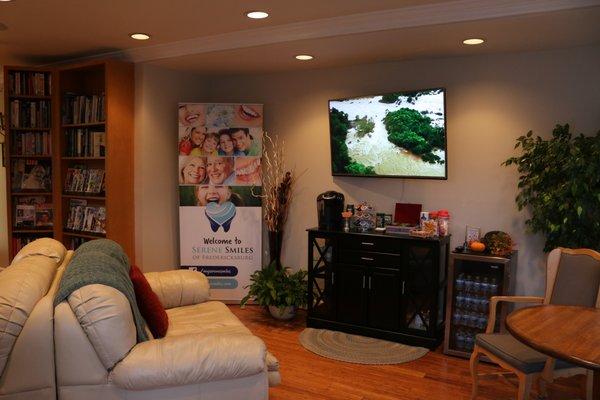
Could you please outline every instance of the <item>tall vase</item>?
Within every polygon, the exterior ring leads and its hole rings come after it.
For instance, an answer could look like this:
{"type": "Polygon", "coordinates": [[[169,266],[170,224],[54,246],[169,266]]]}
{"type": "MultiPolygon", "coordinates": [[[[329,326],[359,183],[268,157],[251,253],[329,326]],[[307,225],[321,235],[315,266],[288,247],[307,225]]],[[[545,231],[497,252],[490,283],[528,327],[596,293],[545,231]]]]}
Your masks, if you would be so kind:
{"type": "Polygon", "coordinates": [[[277,270],[282,270],[281,257],[281,252],[283,243],[282,238],[283,240],[283,231],[268,231],[269,248],[270,264],[275,262],[277,270]]]}

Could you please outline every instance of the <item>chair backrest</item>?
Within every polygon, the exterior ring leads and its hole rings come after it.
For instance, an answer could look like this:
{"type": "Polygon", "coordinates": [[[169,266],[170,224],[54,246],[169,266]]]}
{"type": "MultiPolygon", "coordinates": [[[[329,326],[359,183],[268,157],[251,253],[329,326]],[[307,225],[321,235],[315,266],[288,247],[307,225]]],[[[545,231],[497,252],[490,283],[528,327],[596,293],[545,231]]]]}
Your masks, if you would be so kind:
{"type": "Polygon", "coordinates": [[[544,304],[575,305],[600,308],[600,253],[590,249],[578,249],[556,248],[549,253],[547,264],[547,283],[544,304]]]}

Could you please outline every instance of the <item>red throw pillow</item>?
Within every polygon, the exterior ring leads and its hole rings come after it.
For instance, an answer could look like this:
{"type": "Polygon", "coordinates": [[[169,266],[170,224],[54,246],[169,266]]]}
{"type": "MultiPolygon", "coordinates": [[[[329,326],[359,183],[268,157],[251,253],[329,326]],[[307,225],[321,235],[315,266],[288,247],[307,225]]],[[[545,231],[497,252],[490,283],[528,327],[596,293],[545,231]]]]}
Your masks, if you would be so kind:
{"type": "Polygon", "coordinates": [[[161,338],[165,336],[168,328],[168,316],[159,298],[153,291],[150,285],[141,270],[136,266],[132,264],[129,274],[133,284],[135,292],[137,305],[149,328],[155,338],[161,338]]]}

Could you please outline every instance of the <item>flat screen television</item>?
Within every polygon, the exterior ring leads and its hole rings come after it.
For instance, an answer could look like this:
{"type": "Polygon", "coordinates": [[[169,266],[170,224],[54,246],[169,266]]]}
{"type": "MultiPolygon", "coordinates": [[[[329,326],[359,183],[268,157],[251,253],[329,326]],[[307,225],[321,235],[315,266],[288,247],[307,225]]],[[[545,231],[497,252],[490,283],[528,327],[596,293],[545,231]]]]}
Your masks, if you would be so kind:
{"type": "Polygon", "coordinates": [[[329,111],[332,175],[339,176],[385,177],[447,179],[447,154],[445,96],[445,88],[435,88],[414,91],[410,91],[332,100],[329,101],[329,111]]]}

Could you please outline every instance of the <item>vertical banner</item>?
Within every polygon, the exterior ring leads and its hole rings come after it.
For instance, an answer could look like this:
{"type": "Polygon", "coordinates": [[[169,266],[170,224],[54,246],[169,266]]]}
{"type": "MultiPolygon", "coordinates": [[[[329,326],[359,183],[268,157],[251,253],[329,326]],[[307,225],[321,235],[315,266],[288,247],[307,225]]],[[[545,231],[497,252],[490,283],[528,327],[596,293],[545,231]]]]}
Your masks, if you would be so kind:
{"type": "Polygon", "coordinates": [[[263,106],[259,104],[236,104],[180,103],[178,108],[179,200],[180,248],[180,267],[203,272],[208,277],[211,287],[211,298],[216,300],[239,301],[246,293],[244,286],[248,285],[250,274],[261,267],[262,225],[261,190],[261,164],[263,129],[263,106]]]}

